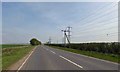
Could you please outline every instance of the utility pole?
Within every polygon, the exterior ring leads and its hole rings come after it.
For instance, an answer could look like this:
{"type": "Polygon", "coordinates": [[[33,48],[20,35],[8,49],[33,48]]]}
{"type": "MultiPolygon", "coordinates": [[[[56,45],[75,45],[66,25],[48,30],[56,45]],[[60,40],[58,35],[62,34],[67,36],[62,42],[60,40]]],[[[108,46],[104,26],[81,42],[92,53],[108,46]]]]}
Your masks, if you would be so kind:
{"type": "Polygon", "coordinates": [[[64,36],[63,35],[64,39],[64,46],[66,46],[66,38],[70,47],[70,42],[71,30],[72,27],[68,26],[67,29],[63,30],[60,31],[62,31],[64,36]]]}
{"type": "Polygon", "coordinates": [[[68,26],[67,28],[68,36],[69,42],[71,39],[70,40],[71,33],[71,28],[73,27],[68,26]]]}
{"type": "Polygon", "coordinates": [[[66,35],[65,37],[66,33],[66,30],[61,30],[63,33],[64,45],[66,45],[66,35]]]}
{"type": "Polygon", "coordinates": [[[57,43],[58,45],[58,41],[57,39],[57,43]]]}
{"type": "Polygon", "coordinates": [[[49,37],[49,39],[48,43],[51,44],[51,37],[49,37]]]}
{"type": "Polygon", "coordinates": [[[66,38],[69,44],[70,44],[70,42],[66,33],[65,34],[66,38]]]}

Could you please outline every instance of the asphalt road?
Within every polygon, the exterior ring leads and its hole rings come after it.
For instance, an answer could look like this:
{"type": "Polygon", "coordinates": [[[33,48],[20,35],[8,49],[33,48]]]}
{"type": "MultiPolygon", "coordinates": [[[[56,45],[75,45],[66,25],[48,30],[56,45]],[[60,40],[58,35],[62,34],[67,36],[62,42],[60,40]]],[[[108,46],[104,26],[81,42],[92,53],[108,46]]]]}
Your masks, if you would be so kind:
{"type": "Polygon", "coordinates": [[[81,55],[76,54],[61,50],[52,48],[47,46],[41,45],[40,47],[39,45],[27,60],[21,67],[20,70],[118,70],[118,65],[114,63],[108,61],[104,61],[97,59],[91,58],[81,55]]]}

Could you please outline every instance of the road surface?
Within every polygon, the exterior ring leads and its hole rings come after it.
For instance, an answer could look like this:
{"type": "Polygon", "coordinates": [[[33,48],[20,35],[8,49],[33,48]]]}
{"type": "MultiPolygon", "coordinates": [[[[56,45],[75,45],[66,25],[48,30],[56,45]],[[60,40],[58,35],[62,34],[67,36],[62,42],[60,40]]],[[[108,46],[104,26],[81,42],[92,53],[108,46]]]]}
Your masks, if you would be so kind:
{"type": "Polygon", "coordinates": [[[20,69],[21,70],[118,70],[118,65],[114,63],[108,61],[104,61],[97,59],[91,58],[81,55],[76,54],[61,50],[52,48],[47,46],[41,45],[42,46],[38,46],[27,60],[27,61],[23,63],[20,69]]]}

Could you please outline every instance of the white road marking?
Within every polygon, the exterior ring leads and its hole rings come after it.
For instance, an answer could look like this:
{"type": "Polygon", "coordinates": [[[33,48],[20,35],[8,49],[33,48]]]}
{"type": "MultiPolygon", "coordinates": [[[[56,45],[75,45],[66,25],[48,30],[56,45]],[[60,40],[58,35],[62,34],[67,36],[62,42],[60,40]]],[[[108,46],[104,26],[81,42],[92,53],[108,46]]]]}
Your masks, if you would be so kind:
{"type": "Polygon", "coordinates": [[[24,65],[33,53],[36,48],[29,54],[29,55],[22,64],[18,69],[17,72],[19,72],[19,71],[24,65]]]}
{"type": "Polygon", "coordinates": [[[73,64],[80,68],[84,68],[83,67],[70,60],[60,55],[59,57],[63,58],[64,59],[73,64]]]}
{"type": "Polygon", "coordinates": [[[54,54],[57,54],[55,52],[46,48],[44,49],[48,50],[54,54]]]}
{"type": "MultiPolygon", "coordinates": [[[[118,65],[118,63],[113,62],[101,59],[100,59],[93,57],[80,54],[74,53],[69,51],[61,50],[72,54],[78,55],[89,58],[101,61],[109,63],[112,63],[118,65]]],[[[61,49],[56,49],[59,50],[61,49]]]]}
{"type": "Polygon", "coordinates": [[[47,48],[43,48],[43,49],[48,50],[47,48]]]}
{"type": "Polygon", "coordinates": [[[54,54],[57,54],[53,51],[50,51],[54,54]]]}
{"type": "Polygon", "coordinates": [[[48,50],[47,47],[46,50],[48,50]]]}
{"type": "MultiPolygon", "coordinates": [[[[93,57],[80,54],[72,53],[74,52],[68,52],[71,53],[77,55],[78,55],[89,58],[101,61],[109,63],[112,63],[118,65],[118,63],[113,62],[101,59],[100,59],[93,57]]],[[[67,52],[69,51],[65,51],[67,52]]]]}

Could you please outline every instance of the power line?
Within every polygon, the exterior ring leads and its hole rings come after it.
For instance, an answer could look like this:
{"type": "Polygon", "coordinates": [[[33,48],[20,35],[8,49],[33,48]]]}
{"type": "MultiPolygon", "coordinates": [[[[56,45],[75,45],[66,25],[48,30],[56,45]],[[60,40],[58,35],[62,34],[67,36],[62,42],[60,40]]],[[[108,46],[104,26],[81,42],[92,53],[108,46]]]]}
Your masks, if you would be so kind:
{"type": "MultiPolygon", "coordinates": [[[[86,22],[85,20],[86,23],[84,23],[79,27],[87,26],[89,24],[87,23],[95,22],[95,21],[100,19],[106,16],[107,14],[108,16],[111,12],[108,13],[103,15],[99,17],[98,17],[86,22]]],[[[113,10],[112,12],[114,12],[113,10]]]]}
{"type": "MultiPolygon", "coordinates": [[[[106,13],[98,15],[99,16],[94,16],[95,14],[94,15],[90,15],[90,17],[93,16],[91,19],[95,19],[93,20],[90,20],[85,23],[84,24],[84,25],[80,27],[82,27],[86,25],[87,27],[88,25],[88,22],[94,22],[95,23],[95,21],[94,20],[98,20],[106,16],[107,16],[112,12],[114,12],[114,10],[109,10],[111,11],[107,11],[106,13]]],[[[66,41],[67,36],[69,41],[70,40],[70,36],[72,35],[69,34],[69,30],[68,32],[68,36],[66,32],[68,31],[64,30],[63,29],[65,41],[66,41]]],[[[104,21],[101,22],[100,20],[99,24],[97,21],[96,23],[98,23],[97,25],[104,22],[104,21]]],[[[84,18],[86,19],[80,20],[81,21],[86,20],[88,18],[84,18]]],[[[118,4],[116,4],[112,7],[114,7],[118,4]]],[[[104,30],[109,30],[107,29],[101,29],[104,30]]],[[[89,25],[93,25],[94,24],[89,24],[89,25]]],[[[109,33],[106,33],[107,37],[108,35],[107,34],[109,33]]],[[[101,36],[99,35],[94,35],[97,36],[101,36]]],[[[103,25],[107,25],[109,24],[105,24],[103,25]]],[[[108,28],[111,29],[113,28],[108,28]]],[[[98,14],[97,12],[96,14],[98,14]]],[[[87,29],[89,29],[88,27],[87,29]]],[[[93,29],[92,31],[94,31],[93,29]]],[[[109,20],[108,19],[108,21],[109,21],[109,20]]],[[[114,22],[113,21],[113,23],[114,23],[114,22]]],[[[97,28],[97,30],[98,30],[98,29],[97,28]]],[[[83,32],[84,32],[84,31],[83,30],[83,32]]]]}
{"type": "MultiPolygon", "coordinates": [[[[101,25],[103,27],[103,26],[106,26],[112,23],[117,23],[118,21],[113,21],[113,22],[103,23],[102,21],[101,23],[96,23],[96,24],[90,24],[87,26],[87,29],[94,29],[90,27],[96,27],[96,26],[100,28],[101,25]],[[95,26],[92,26],[95,25],[95,26]],[[102,24],[101,24],[102,23],[102,24]],[[90,26],[89,25],[90,25],[90,26]]],[[[82,28],[78,30],[85,30],[82,28]]]]}
{"type": "MultiPolygon", "coordinates": [[[[96,12],[97,11],[99,11],[97,10],[94,12],[93,13],[93,14],[88,16],[81,20],[78,21],[80,22],[87,19],[87,18],[92,17],[92,18],[96,16],[96,12]]],[[[101,13],[102,13],[104,12],[100,12],[100,11],[104,11],[102,10],[106,7],[102,8],[99,10],[100,13],[101,14],[97,14],[97,16],[102,14],[101,13]]],[[[115,6],[111,6],[114,7],[118,4],[113,5],[115,6]]],[[[111,8],[107,10],[113,9],[111,8]]]]}
{"type": "MultiPolygon", "coordinates": [[[[94,16],[96,12],[98,12],[99,9],[99,13],[101,10],[102,12],[105,7],[110,5],[114,3],[109,3],[111,4],[108,4],[102,7],[93,12],[89,15],[88,14],[87,18],[91,16],[94,16]]],[[[85,20],[86,18],[87,17],[83,17],[82,20],[80,18],[80,21],[85,20]]],[[[113,5],[113,7],[114,7],[114,6],[113,5]]],[[[100,14],[101,14],[102,13],[100,13],[100,14]]]]}
{"type": "MultiPolygon", "coordinates": [[[[101,13],[105,13],[105,11],[103,12],[98,11],[99,13],[93,14],[94,16],[93,16],[92,19],[93,17],[96,17],[96,14],[97,14],[97,16],[101,15],[101,13]],[[99,14],[100,13],[100,14],[99,14]]],[[[105,10],[107,11],[110,12],[110,9],[112,9],[112,8],[108,9],[108,10],[105,10]]],[[[112,6],[114,8],[117,4],[115,4],[114,6],[112,6]]],[[[100,10],[103,11],[103,9],[100,10]]],[[[105,9],[105,8],[104,8],[105,9]]],[[[117,10],[117,9],[116,9],[117,10]]]]}
{"type": "MultiPolygon", "coordinates": [[[[108,30],[109,29],[109,30],[118,27],[118,26],[111,26],[110,28],[105,28],[105,29],[101,28],[102,27],[104,26],[105,27],[105,26],[108,26],[107,24],[101,25],[101,26],[99,26],[99,28],[97,28],[98,26],[96,28],[93,26],[92,27],[94,27],[94,29],[93,28],[88,28],[84,30],[80,30],[79,33],[86,33],[86,32],[97,31],[97,30],[102,30],[103,31],[103,30],[108,30]]],[[[113,22],[113,23],[116,23],[116,22],[113,22]]],[[[110,25],[110,24],[109,25],[110,25]]]]}
{"type": "MultiPolygon", "coordinates": [[[[96,15],[98,16],[96,19],[96,17],[93,18],[92,16],[92,20],[86,22],[85,20],[86,23],[82,24],[81,27],[83,25],[84,26],[89,24],[87,23],[94,22],[94,20],[98,19],[97,20],[102,18],[105,17],[105,16],[110,14],[112,12],[107,12],[109,13],[102,14],[102,16],[100,16],[101,14],[96,15]]],[[[114,8],[117,4],[113,6],[114,8]]],[[[111,11],[114,12],[114,11],[115,10],[111,11]]],[[[88,18],[88,17],[87,16],[87,18],[88,18]]],[[[91,18],[90,17],[90,19],[91,19],[91,18]]],[[[80,21],[81,21],[81,20],[80,19],[80,21]]]]}
{"type": "MultiPolygon", "coordinates": [[[[110,35],[119,34],[120,32],[114,32],[110,33],[107,33],[94,35],[95,34],[91,35],[88,35],[76,36],[80,38],[81,37],[86,37],[84,36],[92,37],[90,36],[94,37],[92,36],[96,37],[100,37],[103,36],[104,37],[108,35],[106,34],[110,35]]],[[[74,35],[73,39],[75,37],[74,35]]]]}

